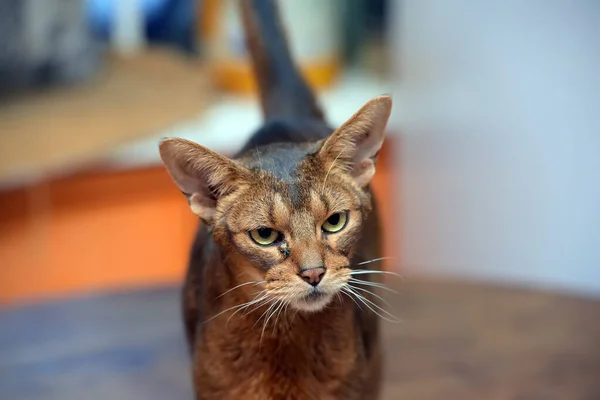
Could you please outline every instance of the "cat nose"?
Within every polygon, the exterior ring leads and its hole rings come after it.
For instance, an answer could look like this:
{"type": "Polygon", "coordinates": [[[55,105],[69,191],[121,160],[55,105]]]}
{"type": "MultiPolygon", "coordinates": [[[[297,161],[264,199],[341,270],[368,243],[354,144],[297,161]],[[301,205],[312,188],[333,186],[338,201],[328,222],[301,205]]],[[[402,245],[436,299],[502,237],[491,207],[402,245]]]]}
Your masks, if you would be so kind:
{"type": "Polygon", "coordinates": [[[321,266],[322,267],[304,268],[300,272],[300,277],[306,282],[313,286],[317,286],[320,282],[325,274],[326,270],[325,268],[321,266]]]}

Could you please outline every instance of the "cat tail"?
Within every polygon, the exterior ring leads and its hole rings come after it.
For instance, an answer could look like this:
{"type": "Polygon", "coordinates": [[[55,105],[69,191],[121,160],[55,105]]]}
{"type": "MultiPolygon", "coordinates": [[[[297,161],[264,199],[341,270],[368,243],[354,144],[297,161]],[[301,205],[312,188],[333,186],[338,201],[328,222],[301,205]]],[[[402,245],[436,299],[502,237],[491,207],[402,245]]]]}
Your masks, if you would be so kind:
{"type": "Polygon", "coordinates": [[[278,6],[275,0],[241,0],[242,18],[246,35],[246,42],[251,58],[263,112],[266,119],[277,118],[295,117],[324,120],[324,116],[314,94],[296,65],[289,49],[278,6]]]}

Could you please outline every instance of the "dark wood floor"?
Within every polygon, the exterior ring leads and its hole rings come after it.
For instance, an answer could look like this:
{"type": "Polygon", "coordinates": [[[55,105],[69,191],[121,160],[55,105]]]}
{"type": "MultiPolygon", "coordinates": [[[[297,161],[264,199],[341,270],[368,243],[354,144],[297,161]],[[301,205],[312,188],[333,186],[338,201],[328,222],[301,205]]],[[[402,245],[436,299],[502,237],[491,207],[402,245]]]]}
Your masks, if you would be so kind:
{"type": "MultiPolygon", "coordinates": [[[[400,288],[401,295],[391,299],[396,312],[405,322],[397,325],[384,323],[387,360],[387,373],[384,399],[534,400],[539,399],[600,400],[600,302],[541,293],[465,284],[421,281],[404,283],[400,288]]],[[[103,400],[140,400],[191,399],[187,357],[180,327],[176,288],[167,288],[138,292],[116,294],[0,311],[0,400],[70,399],[103,400]]]]}

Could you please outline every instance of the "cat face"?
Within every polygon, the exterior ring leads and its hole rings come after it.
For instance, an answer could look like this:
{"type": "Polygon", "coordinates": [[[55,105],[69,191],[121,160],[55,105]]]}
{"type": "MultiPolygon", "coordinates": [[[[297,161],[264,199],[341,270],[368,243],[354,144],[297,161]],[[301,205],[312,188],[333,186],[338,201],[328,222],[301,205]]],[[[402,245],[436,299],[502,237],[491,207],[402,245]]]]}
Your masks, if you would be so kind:
{"type": "Polygon", "coordinates": [[[230,160],[195,143],[179,139],[167,139],[161,143],[161,155],[170,174],[183,193],[187,195],[192,209],[207,224],[212,226],[213,238],[226,254],[236,261],[234,267],[250,281],[256,281],[267,297],[283,300],[295,309],[306,311],[318,311],[328,304],[342,289],[350,277],[350,258],[360,237],[362,224],[371,209],[371,199],[366,187],[374,174],[376,157],[383,140],[384,129],[391,110],[390,97],[380,97],[369,102],[325,141],[300,145],[281,145],[259,149],[238,160],[230,160]]]}
{"type": "Polygon", "coordinates": [[[328,174],[317,154],[310,154],[297,165],[291,179],[282,179],[269,172],[261,170],[252,171],[253,183],[242,188],[225,197],[218,203],[214,220],[213,236],[220,245],[238,253],[252,265],[243,271],[251,280],[260,281],[268,296],[283,299],[294,308],[307,311],[316,311],[326,305],[349,280],[349,259],[360,236],[362,224],[371,207],[370,197],[352,178],[337,174],[328,174]]]}

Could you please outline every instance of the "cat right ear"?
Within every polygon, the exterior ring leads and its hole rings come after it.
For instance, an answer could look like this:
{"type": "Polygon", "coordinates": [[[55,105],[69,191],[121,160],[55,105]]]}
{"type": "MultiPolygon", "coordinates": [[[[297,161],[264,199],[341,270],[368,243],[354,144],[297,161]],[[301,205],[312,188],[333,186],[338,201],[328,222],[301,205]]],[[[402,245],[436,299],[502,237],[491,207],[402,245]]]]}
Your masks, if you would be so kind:
{"type": "Polygon", "coordinates": [[[159,146],[160,156],[169,174],[182,193],[187,196],[192,211],[208,224],[213,224],[217,202],[219,198],[230,193],[236,188],[250,181],[250,173],[247,169],[233,161],[196,143],[184,139],[174,138],[163,139],[159,146]]]}

